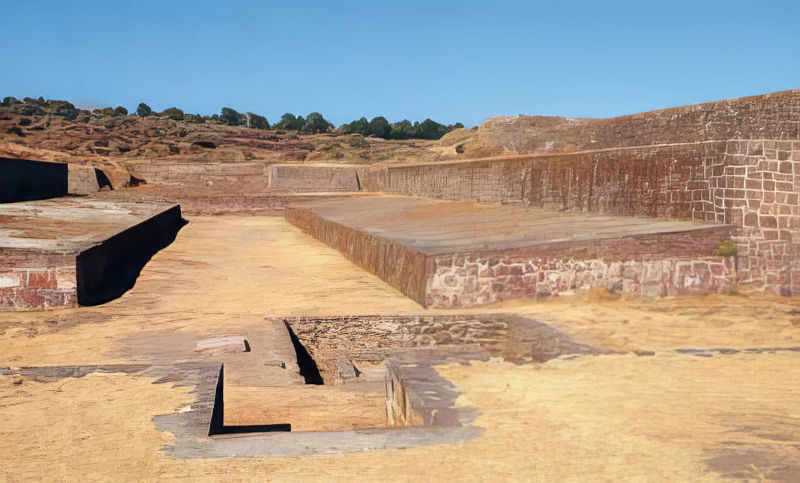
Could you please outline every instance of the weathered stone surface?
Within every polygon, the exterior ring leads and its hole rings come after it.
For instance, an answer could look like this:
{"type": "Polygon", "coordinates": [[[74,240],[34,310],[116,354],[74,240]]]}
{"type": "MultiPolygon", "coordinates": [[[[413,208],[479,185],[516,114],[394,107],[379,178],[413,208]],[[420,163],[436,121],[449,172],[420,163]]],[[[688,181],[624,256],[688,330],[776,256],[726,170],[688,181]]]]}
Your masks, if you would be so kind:
{"type": "Polygon", "coordinates": [[[238,352],[247,352],[250,348],[247,340],[242,336],[220,336],[198,340],[196,346],[196,351],[205,352],[213,355],[217,355],[225,353],[238,352]]]}
{"type": "MultiPolygon", "coordinates": [[[[373,168],[367,173],[365,185],[372,190],[450,200],[491,201],[590,213],[678,218],[733,225],[742,282],[790,295],[800,289],[800,143],[780,141],[760,139],[736,139],[728,141],[712,141],[654,146],[609,149],[585,152],[373,168]]],[[[739,121],[731,119],[733,127],[739,121]]],[[[782,135],[792,134],[781,130],[782,135]]]]}
{"type": "Polygon", "coordinates": [[[654,296],[716,291],[735,282],[734,262],[714,254],[720,243],[730,237],[731,228],[725,225],[711,225],[695,222],[571,214],[520,207],[440,202],[393,196],[323,201],[292,205],[285,213],[289,221],[341,251],[351,260],[382,277],[389,283],[425,306],[444,307],[472,306],[525,296],[554,295],[600,286],[630,294],[654,296]],[[701,274],[676,274],[676,266],[687,261],[691,268],[693,259],[702,262],[696,267],[701,274]]]}
{"type": "Polygon", "coordinates": [[[351,192],[360,190],[360,183],[358,175],[358,166],[354,165],[330,164],[275,164],[268,167],[269,186],[277,190],[297,192],[337,192],[342,191],[351,192]]]}
{"type": "Polygon", "coordinates": [[[0,205],[0,219],[4,220],[0,228],[0,309],[46,309],[83,304],[95,304],[117,296],[132,286],[138,272],[154,252],[173,239],[181,225],[180,207],[172,204],[110,202],[92,198],[59,198],[51,200],[11,203],[0,205]]]}

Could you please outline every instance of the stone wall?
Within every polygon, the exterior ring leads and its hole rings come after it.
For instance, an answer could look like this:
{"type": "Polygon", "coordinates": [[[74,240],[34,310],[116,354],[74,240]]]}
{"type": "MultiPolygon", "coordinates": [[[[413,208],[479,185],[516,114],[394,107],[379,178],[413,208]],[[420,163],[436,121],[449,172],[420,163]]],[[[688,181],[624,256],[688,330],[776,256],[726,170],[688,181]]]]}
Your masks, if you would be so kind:
{"type": "Polygon", "coordinates": [[[786,294],[800,293],[800,141],[784,141],[752,139],[614,149],[565,154],[510,157],[506,158],[374,168],[364,176],[366,187],[372,190],[450,200],[470,200],[506,203],[523,203],[533,206],[593,213],[690,219],[737,226],[733,236],[738,252],[737,261],[741,282],[786,294]]]}
{"type": "Polygon", "coordinates": [[[463,253],[433,257],[433,264],[426,291],[425,305],[443,308],[486,304],[513,298],[571,294],[575,291],[601,287],[627,295],[656,296],[698,294],[718,291],[736,282],[735,262],[732,258],[714,255],[720,241],[730,238],[730,226],[720,226],[719,228],[568,243],[552,243],[547,245],[499,252],[483,252],[463,253]]]}
{"type": "Polygon", "coordinates": [[[460,257],[458,263],[451,260],[437,260],[436,270],[431,279],[427,293],[426,305],[443,308],[475,306],[515,298],[573,294],[577,290],[586,290],[596,287],[605,287],[610,290],[627,295],[659,296],[670,295],[701,294],[718,291],[735,283],[736,273],[732,258],[710,256],[701,258],[676,258],[657,260],[645,260],[637,259],[614,262],[602,259],[575,259],[558,257],[544,258],[482,258],[460,257]]]}
{"type": "Polygon", "coordinates": [[[708,184],[709,208],[713,210],[714,222],[732,224],[738,227],[733,238],[736,244],[739,277],[742,282],[760,285],[767,289],[787,295],[800,294],[800,141],[749,140],[728,142],[726,156],[718,163],[705,166],[705,176],[708,184]]]}
{"type": "Polygon", "coordinates": [[[570,119],[561,117],[523,116],[494,118],[478,128],[477,138],[486,145],[503,148],[506,152],[527,153],[563,152],[673,143],[689,143],[705,141],[722,141],[730,139],[759,139],[800,140],[800,89],[768,94],[658,110],[605,119],[570,119]]]}
{"type": "Polygon", "coordinates": [[[522,248],[428,255],[381,236],[331,221],[300,205],[292,205],[284,212],[287,220],[311,235],[343,253],[345,257],[373,273],[424,306],[441,308],[473,306],[517,297],[555,295],[602,286],[623,293],[649,296],[705,293],[717,291],[735,283],[736,269],[734,260],[715,254],[721,242],[731,238],[731,227],[727,225],[679,232],[641,235],[583,241],[540,244],[522,248]]]}
{"type": "Polygon", "coordinates": [[[353,165],[294,164],[278,164],[269,166],[268,170],[269,180],[269,186],[275,190],[295,192],[337,192],[344,191],[351,192],[360,190],[360,183],[357,171],[358,167],[353,165]]]}
{"type": "Polygon", "coordinates": [[[75,254],[47,254],[32,250],[0,248],[0,259],[2,263],[0,270],[0,310],[37,309],[48,309],[58,307],[73,306],[77,303],[75,254]]]}
{"type": "Polygon", "coordinates": [[[297,205],[290,205],[285,209],[284,216],[291,223],[318,239],[343,253],[345,257],[362,267],[379,276],[388,283],[413,299],[423,303],[425,299],[426,281],[426,263],[428,259],[424,254],[395,243],[391,240],[333,222],[317,215],[310,209],[297,205]]]}
{"type": "Polygon", "coordinates": [[[155,184],[179,186],[188,186],[200,189],[214,188],[234,193],[241,192],[257,192],[266,190],[268,186],[267,165],[260,163],[166,163],[139,162],[128,163],[127,167],[134,176],[145,181],[149,184],[155,184]]]}
{"type": "Polygon", "coordinates": [[[446,162],[375,168],[367,173],[365,185],[369,190],[449,200],[472,200],[485,202],[522,203],[541,207],[628,216],[639,216],[705,219],[705,215],[698,216],[694,212],[707,210],[704,189],[704,165],[717,163],[725,154],[726,142],[709,142],[638,148],[625,148],[565,154],[525,156],[455,162],[446,162]]]}
{"type": "Polygon", "coordinates": [[[173,241],[183,222],[179,205],[173,205],[133,226],[90,246],[65,253],[66,249],[48,251],[44,249],[32,248],[0,247],[0,310],[19,310],[50,309],[102,303],[119,296],[133,286],[142,268],[156,252],[173,241]]]}
{"type": "Polygon", "coordinates": [[[647,145],[735,139],[800,140],[800,89],[768,94],[665,109],[606,119],[589,119],[583,131],[584,149],[647,145]]]}
{"type": "Polygon", "coordinates": [[[67,164],[35,161],[0,157],[0,203],[35,200],[66,196],[68,192],[68,169],[67,164]]]}

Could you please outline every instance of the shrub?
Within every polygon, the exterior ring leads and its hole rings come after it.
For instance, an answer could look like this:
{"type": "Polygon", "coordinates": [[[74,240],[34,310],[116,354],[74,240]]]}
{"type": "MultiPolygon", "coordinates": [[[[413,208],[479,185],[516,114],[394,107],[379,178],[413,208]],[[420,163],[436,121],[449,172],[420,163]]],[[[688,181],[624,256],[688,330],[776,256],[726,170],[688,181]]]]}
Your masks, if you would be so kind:
{"type": "Polygon", "coordinates": [[[158,115],[165,116],[173,120],[179,121],[184,119],[184,115],[183,111],[175,107],[171,107],[163,111],[158,115]]]}
{"type": "Polygon", "coordinates": [[[716,251],[716,255],[720,256],[729,257],[736,256],[737,252],[735,245],[731,240],[726,240],[721,242],[716,251]]]}
{"type": "Polygon", "coordinates": [[[144,103],[140,103],[137,108],[136,113],[139,117],[146,117],[152,115],[152,110],[148,105],[144,103]]]}
{"type": "Polygon", "coordinates": [[[121,116],[126,116],[129,114],[128,113],[127,109],[121,106],[117,106],[113,111],[114,115],[121,116]]]}
{"type": "Polygon", "coordinates": [[[4,98],[1,105],[4,107],[7,107],[15,104],[19,104],[22,102],[17,99],[13,97],[9,96],[4,98]]]}
{"type": "Polygon", "coordinates": [[[230,126],[235,126],[246,123],[246,119],[245,115],[241,114],[235,110],[224,106],[221,110],[221,113],[219,117],[219,121],[230,126]]]}
{"type": "Polygon", "coordinates": [[[734,296],[742,295],[740,292],[738,283],[733,285],[727,286],[722,289],[722,293],[723,295],[734,296]]]}
{"type": "Polygon", "coordinates": [[[256,129],[269,129],[270,127],[267,119],[263,116],[248,112],[246,114],[247,122],[247,126],[256,129]]]}

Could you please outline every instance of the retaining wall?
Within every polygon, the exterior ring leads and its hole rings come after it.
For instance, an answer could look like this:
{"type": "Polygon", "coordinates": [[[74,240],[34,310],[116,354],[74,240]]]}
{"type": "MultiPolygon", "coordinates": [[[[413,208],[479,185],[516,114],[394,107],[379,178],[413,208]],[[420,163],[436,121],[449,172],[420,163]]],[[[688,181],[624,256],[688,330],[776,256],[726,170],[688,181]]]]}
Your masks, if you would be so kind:
{"type": "Polygon", "coordinates": [[[0,158],[0,203],[45,199],[68,195],[68,164],[33,161],[9,158],[0,158]]]}
{"type": "Polygon", "coordinates": [[[738,251],[738,262],[743,282],[785,294],[800,293],[800,141],[753,140],[718,141],[603,150],[577,153],[513,157],[374,168],[364,174],[364,186],[369,190],[450,200],[472,200],[488,202],[518,203],[554,209],[620,215],[636,215],[699,220],[737,226],[732,235],[738,251]]]}
{"type": "Polygon", "coordinates": [[[442,308],[474,306],[518,297],[559,295],[600,286],[625,294],[653,296],[708,293],[718,291],[736,282],[736,269],[734,259],[714,255],[721,242],[731,237],[731,227],[723,226],[679,232],[629,236],[585,241],[548,243],[516,249],[476,251],[428,255],[386,238],[331,221],[316,214],[312,209],[291,205],[285,211],[286,219],[318,239],[342,252],[347,258],[378,276],[423,306],[442,308]]]}

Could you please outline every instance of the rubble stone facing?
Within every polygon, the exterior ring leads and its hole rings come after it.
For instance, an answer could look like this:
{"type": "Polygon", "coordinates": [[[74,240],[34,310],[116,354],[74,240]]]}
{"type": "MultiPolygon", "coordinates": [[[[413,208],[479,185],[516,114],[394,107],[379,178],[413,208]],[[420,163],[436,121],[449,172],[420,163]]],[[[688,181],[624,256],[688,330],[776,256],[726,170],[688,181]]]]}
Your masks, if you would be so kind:
{"type": "Polygon", "coordinates": [[[3,260],[3,265],[0,269],[0,308],[16,310],[21,309],[46,309],[77,305],[76,255],[48,254],[32,251],[6,249],[0,248],[0,260],[3,260]]]}
{"type": "Polygon", "coordinates": [[[657,296],[707,293],[734,284],[736,273],[733,260],[723,257],[691,258],[680,258],[661,260],[610,261],[599,259],[582,260],[558,258],[515,259],[477,258],[456,256],[451,259],[436,260],[436,270],[430,280],[426,296],[426,305],[443,308],[472,306],[527,296],[546,296],[572,293],[576,290],[585,290],[600,286],[616,292],[630,295],[657,296]]]}
{"type": "Polygon", "coordinates": [[[766,289],[787,295],[800,294],[800,141],[788,141],[753,140],[728,142],[725,156],[720,162],[705,166],[705,176],[708,180],[709,207],[714,222],[735,224],[738,228],[732,238],[736,245],[739,279],[743,282],[759,285],[766,289]]]}
{"type": "Polygon", "coordinates": [[[371,190],[449,200],[469,200],[506,203],[522,203],[531,206],[594,213],[690,219],[736,226],[732,236],[737,248],[737,264],[741,282],[788,295],[800,293],[800,140],[741,139],[613,149],[563,154],[524,156],[456,162],[374,168],[365,175],[365,186],[371,190]]]}
{"type": "Polygon", "coordinates": [[[436,308],[467,307],[518,297],[556,295],[602,286],[625,294],[651,296],[706,293],[718,291],[736,283],[736,267],[733,258],[714,255],[721,241],[730,239],[732,227],[727,225],[706,227],[679,232],[667,232],[575,241],[548,242],[511,249],[489,249],[481,251],[455,251],[445,254],[425,254],[386,237],[331,221],[307,206],[291,204],[285,213],[287,220],[313,236],[340,251],[349,259],[376,274],[422,305],[436,308]]]}

